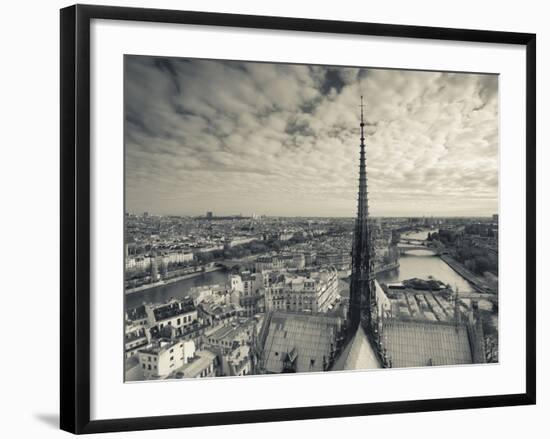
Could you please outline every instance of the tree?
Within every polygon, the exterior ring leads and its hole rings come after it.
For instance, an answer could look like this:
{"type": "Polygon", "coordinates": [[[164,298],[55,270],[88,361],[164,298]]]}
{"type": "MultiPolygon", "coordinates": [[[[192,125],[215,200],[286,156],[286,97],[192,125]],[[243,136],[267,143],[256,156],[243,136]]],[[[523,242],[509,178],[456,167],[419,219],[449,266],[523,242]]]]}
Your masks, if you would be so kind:
{"type": "Polygon", "coordinates": [[[483,274],[484,272],[489,270],[490,264],[488,258],[481,256],[476,256],[474,260],[475,262],[475,271],[480,274],[483,274]]]}

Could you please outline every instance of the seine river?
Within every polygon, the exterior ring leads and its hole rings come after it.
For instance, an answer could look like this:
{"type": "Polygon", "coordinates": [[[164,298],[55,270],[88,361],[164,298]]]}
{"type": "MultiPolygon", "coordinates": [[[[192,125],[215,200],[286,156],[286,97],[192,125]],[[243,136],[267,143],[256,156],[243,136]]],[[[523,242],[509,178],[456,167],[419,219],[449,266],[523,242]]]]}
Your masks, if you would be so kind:
{"type": "Polygon", "coordinates": [[[460,292],[472,292],[473,290],[469,283],[437,256],[433,256],[428,252],[420,250],[416,250],[401,256],[399,269],[386,272],[378,275],[377,278],[381,283],[392,283],[416,277],[426,279],[430,276],[446,284],[450,284],[453,289],[458,288],[460,292]]]}
{"type": "MultiPolygon", "coordinates": [[[[429,251],[415,250],[401,256],[399,269],[380,274],[376,277],[380,282],[387,283],[397,282],[415,277],[426,279],[430,276],[446,284],[450,284],[454,289],[458,288],[462,292],[469,292],[473,291],[469,283],[437,256],[433,256],[429,251]]],[[[211,272],[170,284],[157,287],[143,291],[126,295],[126,309],[134,308],[145,302],[161,303],[173,298],[182,298],[188,295],[189,288],[211,284],[224,284],[227,280],[227,270],[211,272]]],[[[428,231],[411,233],[406,236],[411,239],[425,239],[428,231]]]]}
{"type": "MultiPolygon", "coordinates": [[[[380,274],[376,278],[383,283],[392,283],[416,277],[426,279],[430,276],[446,284],[450,284],[453,289],[457,288],[462,292],[470,292],[474,291],[469,283],[437,256],[432,255],[431,252],[422,250],[413,250],[400,257],[400,265],[399,269],[380,274]]],[[[425,240],[429,231],[427,231],[414,232],[403,235],[404,238],[425,240]]]]}
{"type": "Polygon", "coordinates": [[[126,309],[134,308],[146,302],[160,303],[168,301],[171,297],[178,298],[182,298],[188,295],[189,288],[200,286],[214,284],[225,284],[227,280],[227,270],[220,270],[203,274],[176,282],[169,284],[160,286],[134,293],[126,294],[126,300],[125,305],[126,309]]]}

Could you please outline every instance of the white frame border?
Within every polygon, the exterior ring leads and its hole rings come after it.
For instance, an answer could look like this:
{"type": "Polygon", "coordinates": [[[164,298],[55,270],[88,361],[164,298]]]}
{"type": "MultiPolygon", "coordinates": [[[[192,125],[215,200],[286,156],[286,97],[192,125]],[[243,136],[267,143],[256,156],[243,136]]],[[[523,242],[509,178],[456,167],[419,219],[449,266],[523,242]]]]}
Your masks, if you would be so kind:
{"type": "Polygon", "coordinates": [[[525,290],[525,234],[516,232],[525,230],[526,193],[525,156],[525,46],[326,34],[103,20],[92,20],[91,25],[91,220],[91,419],[125,418],[239,410],[263,409],[521,393],[525,393],[525,294],[516,294],[525,290]],[[501,146],[500,192],[507,198],[500,197],[500,303],[499,308],[500,326],[500,364],[493,365],[397,370],[340,372],[287,376],[267,376],[170,382],[122,383],[123,365],[121,360],[123,296],[123,155],[122,56],[134,54],[343,65],[363,65],[401,68],[499,73],[501,146]],[[120,242],[120,251],[112,251],[115,242],[120,242]]]}

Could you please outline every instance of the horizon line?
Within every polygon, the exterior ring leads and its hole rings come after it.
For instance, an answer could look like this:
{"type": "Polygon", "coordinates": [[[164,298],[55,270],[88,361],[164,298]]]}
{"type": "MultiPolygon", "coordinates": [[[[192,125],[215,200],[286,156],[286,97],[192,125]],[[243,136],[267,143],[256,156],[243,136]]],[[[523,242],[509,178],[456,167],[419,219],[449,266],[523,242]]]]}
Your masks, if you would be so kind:
{"type": "MultiPolygon", "coordinates": [[[[492,218],[493,215],[497,215],[500,213],[496,212],[492,214],[465,215],[369,215],[369,218],[430,218],[434,219],[447,218],[492,218]]],[[[356,216],[337,216],[331,215],[327,216],[317,215],[275,215],[259,214],[255,217],[280,218],[328,218],[355,219],[356,216]]],[[[164,217],[168,216],[200,218],[207,218],[206,214],[187,214],[165,213],[160,214],[147,211],[137,213],[135,212],[125,212],[125,215],[143,216],[146,212],[150,216],[157,216],[164,217]]],[[[253,218],[253,215],[234,214],[213,215],[211,219],[232,217],[237,218],[253,218]]]]}

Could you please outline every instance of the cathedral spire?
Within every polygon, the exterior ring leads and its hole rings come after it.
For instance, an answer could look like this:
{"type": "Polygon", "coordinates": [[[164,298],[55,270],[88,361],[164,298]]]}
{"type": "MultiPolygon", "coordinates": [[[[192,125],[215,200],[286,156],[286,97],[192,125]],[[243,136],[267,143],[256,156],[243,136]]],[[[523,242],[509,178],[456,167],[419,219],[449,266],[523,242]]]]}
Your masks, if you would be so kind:
{"type": "Polygon", "coordinates": [[[368,199],[365,140],[364,131],[364,109],[363,96],[361,97],[360,141],[359,182],[357,212],[355,223],[352,253],[352,270],[350,286],[350,302],[348,316],[348,326],[350,335],[354,333],[361,322],[367,333],[371,330],[371,307],[372,303],[371,294],[372,289],[371,282],[372,265],[371,248],[371,239],[368,221],[368,199]]]}
{"type": "Polygon", "coordinates": [[[367,181],[365,148],[364,139],[365,141],[364,132],[364,111],[363,96],[361,96],[361,111],[360,134],[360,157],[359,182],[358,205],[358,221],[366,221],[368,217],[368,204],[367,181]]]}

